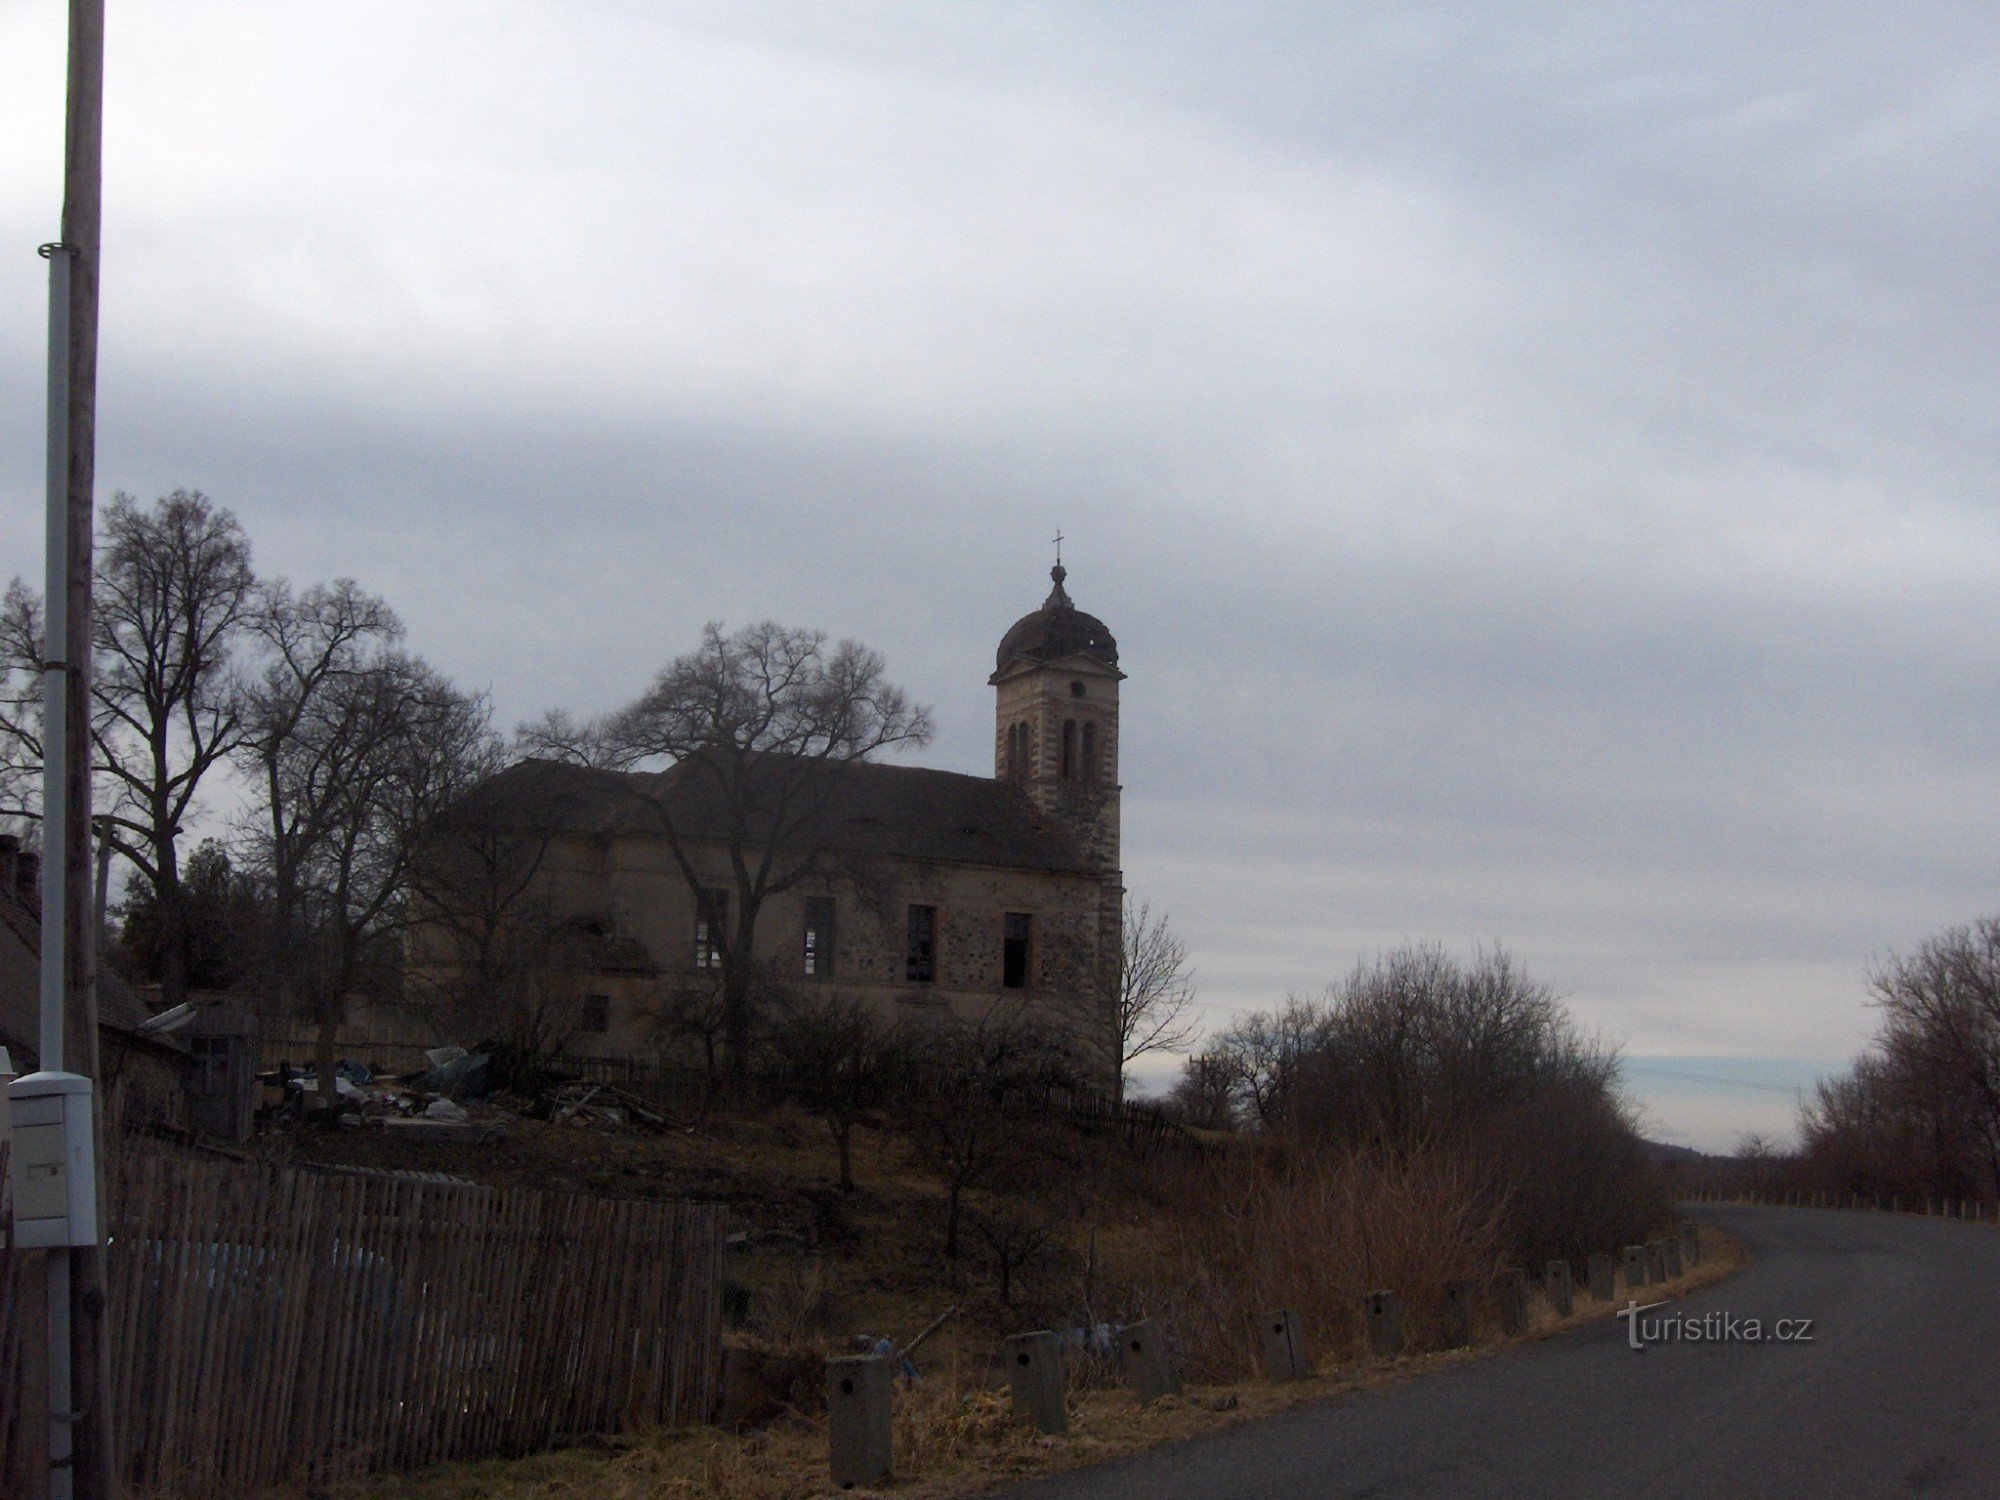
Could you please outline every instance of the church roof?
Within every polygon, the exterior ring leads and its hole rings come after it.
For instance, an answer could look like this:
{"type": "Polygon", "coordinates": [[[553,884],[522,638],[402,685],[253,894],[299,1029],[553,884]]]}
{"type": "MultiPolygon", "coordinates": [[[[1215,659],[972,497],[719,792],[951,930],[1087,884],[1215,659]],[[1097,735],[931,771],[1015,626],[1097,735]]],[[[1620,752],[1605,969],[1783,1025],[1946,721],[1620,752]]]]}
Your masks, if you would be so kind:
{"type": "Polygon", "coordinates": [[[1016,661],[1051,662],[1083,655],[1115,670],[1118,664],[1116,640],[1101,620],[1075,608],[1064,588],[1066,571],[1059,562],[1051,570],[1053,588],[1041,608],[1021,618],[1006,632],[996,654],[996,673],[1016,661]]]}
{"type": "MultiPolygon", "coordinates": [[[[874,762],[812,763],[809,775],[826,779],[828,844],[849,855],[891,857],[1080,874],[1095,873],[1095,867],[1070,831],[1041,817],[1021,787],[987,778],[917,767],[874,762]]],[[[509,821],[541,830],[602,835],[664,834],[663,812],[683,839],[729,842],[729,810],[710,782],[677,766],[662,772],[613,772],[547,760],[526,760],[506,769],[474,792],[460,811],[496,812],[509,821]]],[[[747,842],[757,843],[758,830],[751,829],[747,842]]]]}

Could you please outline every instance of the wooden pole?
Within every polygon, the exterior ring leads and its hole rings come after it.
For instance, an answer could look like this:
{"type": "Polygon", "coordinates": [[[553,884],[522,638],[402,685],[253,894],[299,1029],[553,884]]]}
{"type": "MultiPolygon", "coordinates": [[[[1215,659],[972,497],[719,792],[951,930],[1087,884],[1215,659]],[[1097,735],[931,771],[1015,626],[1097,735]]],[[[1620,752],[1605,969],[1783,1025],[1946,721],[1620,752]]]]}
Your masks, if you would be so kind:
{"type": "MultiPolygon", "coordinates": [[[[71,669],[66,673],[65,912],[67,963],[65,1049],[68,1069],[102,1082],[95,974],[98,927],[94,917],[91,797],[91,679],[94,452],[100,270],[104,0],[70,0],[62,243],[70,250],[67,555],[66,600],[47,600],[48,609],[66,609],[71,669]]],[[[103,1243],[70,1250],[73,1447],[73,1492],[78,1500],[110,1500],[118,1492],[109,1403],[110,1370],[105,1332],[106,1282],[103,1243]]],[[[104,1101],[101,1089],[95,1093],[100,1236],[104,1219],[104,1101]]]]}

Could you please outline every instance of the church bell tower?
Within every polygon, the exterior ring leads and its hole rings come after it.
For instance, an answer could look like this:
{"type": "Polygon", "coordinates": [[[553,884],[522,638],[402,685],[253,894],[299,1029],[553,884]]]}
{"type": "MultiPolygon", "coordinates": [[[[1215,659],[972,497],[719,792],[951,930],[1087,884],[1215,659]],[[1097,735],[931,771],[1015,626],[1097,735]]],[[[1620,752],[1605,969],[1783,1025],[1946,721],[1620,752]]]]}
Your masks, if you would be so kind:
{"type": "Polygon", "coordinates": [[[1040,609],[1018,620],[1002,639],[990,683],[996,688],[995,778],[1022,786],[1044,819],[1071,827],[1098,869],[1115,878],[1119,868],[1119,684],[1122,679],[1114,637],[1100,620],[1075,608],[1065,589],[1066,572],[1059,560],[1051,572],[1053,587],[1040,609]]]}

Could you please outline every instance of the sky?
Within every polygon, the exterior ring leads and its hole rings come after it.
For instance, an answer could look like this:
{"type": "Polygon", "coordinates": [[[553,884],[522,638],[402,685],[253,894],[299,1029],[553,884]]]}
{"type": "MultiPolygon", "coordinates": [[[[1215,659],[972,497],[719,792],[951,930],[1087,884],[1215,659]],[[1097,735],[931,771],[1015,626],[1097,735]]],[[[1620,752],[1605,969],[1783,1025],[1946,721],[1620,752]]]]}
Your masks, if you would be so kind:
{"type": "MultiPolygon", "coordinates": [[[[99,473],[102,494],[200,488],[243,520],[262,571],[305,582],[349,575],[390,598],[433,663],[493,696],[502,722],[625,702],[708,622],[773,618],[867,641],[942,725],[924,764],[991,773],[991,651],[1011,621],[1040,603],[1060,527],[1070,594],[1120,641],[1126,884],[1185,935],[1210,1024],[1311,992],[1400,943],[1504,944],[1632,1062],[1627,1079],[1656,1137],[1713,1148],[1788,1129],[1798,1090],[1866,1044],[1869,970],[1936,929],[2000,909],[2000,624],[1998,620],[2000,11],[1979,4],[1365,5],[429,0],[321,5],[109,3],[99,473]]],[[[6,0],[0,40],[0,575],[39,568],[44,242],[59,225],[63,5],[6,0]]]]}

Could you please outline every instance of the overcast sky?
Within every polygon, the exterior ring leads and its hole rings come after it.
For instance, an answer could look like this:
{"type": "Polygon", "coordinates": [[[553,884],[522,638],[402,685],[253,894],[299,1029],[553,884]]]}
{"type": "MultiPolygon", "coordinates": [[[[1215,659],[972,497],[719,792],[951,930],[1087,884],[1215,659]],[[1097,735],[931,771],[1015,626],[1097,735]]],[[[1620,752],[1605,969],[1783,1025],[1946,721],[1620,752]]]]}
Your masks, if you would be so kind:
{"type": "MultiPolygon", "coordinates": [[[[503,720],[622,702],[708,621],[771,617],[866,639],[944,726],[927,763],[990,773],[992,647],[1042,597],[1058,525],[1076,603],[1107,620],[1122,647],[1126,880],[1186,933],[1212,1018],[1318,989],[1363,956],[1408,940],[1505,943],[1633,1061],[1658,1135],[1713,1146],[1790,1118],[1789,1086],[1866,1039],[1868,966],[1936,928],[2000,909],[1999,306],[2000,12],[1985,4],[1473,5],[556,3],[110,3],[99,486],[151,495],[196,486],[238,512],[263,570],[306,581],[348,574],[389,595],[431,660],[494,695],[503,720]]],[[[63,5],[7,0],[0,27],[0,573],[39,569],[43,241],[59,224],[63,5]]]]}

